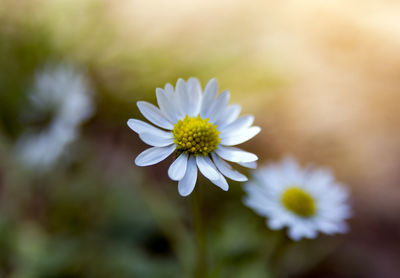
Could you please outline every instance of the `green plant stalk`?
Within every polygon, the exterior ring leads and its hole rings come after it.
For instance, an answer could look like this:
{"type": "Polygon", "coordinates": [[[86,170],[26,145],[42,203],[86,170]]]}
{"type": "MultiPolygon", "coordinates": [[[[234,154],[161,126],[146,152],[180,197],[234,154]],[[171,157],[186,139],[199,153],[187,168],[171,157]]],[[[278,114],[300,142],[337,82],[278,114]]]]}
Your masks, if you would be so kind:
{"type": "Polygon", "coordinates": [[[192,195],[193,224],[197,242],[197,264],[195,270],[195,277],[202,278],[207,278],[208,276],[207,248],[207,240],[202,212],[201,205],[201,193],[200,186],[196,186],[196,187],[192,195]]]}
{"type": "Polygon", "coordinates": [[[285,275],[283,267],[283,261],[284,257],[289,249],[294,245],[293,241],[286,236],[285,232],[281,231],[280,231],[278,235],[277,241],[275,245],[274,250],[269,260],[270,263],[269,268],[271,268],[272,273],[274,278],[286,277],[285,276],[285,275]]]}

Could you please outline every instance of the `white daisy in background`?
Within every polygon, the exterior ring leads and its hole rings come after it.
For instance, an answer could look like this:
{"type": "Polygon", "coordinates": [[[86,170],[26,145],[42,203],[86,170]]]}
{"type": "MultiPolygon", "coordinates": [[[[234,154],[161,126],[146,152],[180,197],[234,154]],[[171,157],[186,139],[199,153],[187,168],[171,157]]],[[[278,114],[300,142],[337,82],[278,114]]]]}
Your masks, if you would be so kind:
{"type": "Polygon", "coordinates": [[[16,152],[22,163],[28,166],[44,170],[49,168],[63,153],[68,145],[75,140],[79,132],[79,127],[81,123],[92,115],[94,109],[90,90],[85,76],[70,65],[63,64],[59,65],[47,65],[40,71],[36,75],[33,86],[28,95],[29,99],[29,106],[22,116],[27,123],[26,126],[27,131],[18,139],[16,146],[16,152]]]}
{"type": "Polygon", "coordinates": [[[181,196],[188,196],[193,190],[196,183],[198,170],[213,183],[224,190],[228,190],[228,184],[224,176],[237,181],[247,181],[246,177],[232,168],[225,160],[237,163],[245,167],[256,168],[257,155],[253,154],[231,146],[243,143],[252,138],[260,132],[260,128],[252,125],[255,117],[248,115],[237,118],[242,108],[238,105],[228,105],[230,94],[227,90],[218,95],[218,87],[216,79],[211,79],[206,86],[203,94],[200,82],[195,78],[191,78],[186,82],[182,79],[178,79],[175,90],[171,84],[167,83],[164,89],[156,88],[156,94],[159,108],[147,102],[141,101],[137,102],[138,108],[145,118],[158,127],[149,124],[136,119],[129,119],[128,126],[136,132],[143,141],[152,147],[139,154],[135,161],[137,166],[146,166],[155,164],[163,160],[175,152],[176,158],[169,168],[168,175],[173,180],[178,181],[178,191],[181,196]]]}
{"type": "Polygon", "coordinates": [[[260,215],[268,218],[267,224],[271,229],[276,230],[282,229],[288,226],[288,233],[289,237],[296,241],[302,238],[315,238],[319,232],[331,235],[337,233],[344,233],[349,229],[345,222],[351,215],[351,207],[347,204],[348,192],[346,188],[336,182],[331,172],[325,169],[313,169],[309,167],[302,170],[293,158],[286,158],[279,164],[273,164],[256,170],[254,174],[254,180],[245,184],[244,190],[248,193],[243,202],[260,215]]]}

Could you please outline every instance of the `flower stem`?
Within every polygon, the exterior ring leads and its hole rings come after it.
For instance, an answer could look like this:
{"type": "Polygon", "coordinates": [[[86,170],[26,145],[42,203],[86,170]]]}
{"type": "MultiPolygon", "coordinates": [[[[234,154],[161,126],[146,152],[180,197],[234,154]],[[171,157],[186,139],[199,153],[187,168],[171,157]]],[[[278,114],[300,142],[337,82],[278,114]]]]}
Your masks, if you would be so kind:
{"type": "Polygon", "coordinates": [[[202,278],[208,278],[207,249],[207,243],[205,229],[203,221],[201,206],[201,193],[200,186],[196,186],[196,187],[192,195],[192,199],[193,221],[194,229],[197,241],[197,264],[195,270],[195,277],[202,278]]]}
{"type": "Polygon", "coordinates": [[[272,271],[273,277],[279,278],[280,277],[286,277],[284,268],[283,267],[285,256],[289,249],[293,246],[293,242],[286,236],[284,232],[281,231],[277,236],[277,240],[272,255],[269,260],[270,262],[270,266],[272,271]]]}

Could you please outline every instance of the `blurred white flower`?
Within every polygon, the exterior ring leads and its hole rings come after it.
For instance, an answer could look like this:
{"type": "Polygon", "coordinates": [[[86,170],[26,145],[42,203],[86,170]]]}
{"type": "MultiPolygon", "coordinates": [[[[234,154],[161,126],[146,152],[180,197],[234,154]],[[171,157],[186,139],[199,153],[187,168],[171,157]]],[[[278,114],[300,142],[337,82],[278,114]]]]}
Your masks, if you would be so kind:
{"type": "Polygon", "coordinates": [[[79,132],[79,128],[81,123],[92,115],[93,111],[93,106],[91,93],[85,76],[70,65],[64,64],[57,65],[48,65],[36,74],[34,84],[28,95],[30,104],[23,116],[31,123],[40,123],[40,127],[32,128],[32,125],[27,125],[27,130],[18,140],[16,146],[16,151],[18,156],[23,163],[28,166],[43,170],[47,169],[55,163],[63,153],[68,145],[75,140],[79,132]]]}
{"type": "Polygon", "coordinates": [[[288,226],[288,236],[294,240],[299,240],[304,237],[307,238],[315,238],[319,232],[331,235],[337,233],[344,233],[349,229],[345,222],[351,215],[351,211],[350,206],[346,203],[349,195],[347,189],[334,181],[334,177],[330,171],[325,169],[310,169],[312,168],[301,169],[295,160],[291,158],[286,158],[279,164],[273,164],[259,169],[255,171],[253,180],[245,184],[244,188],[247,194],[243,202],[260,215],[268,218],[267,225],[272,229],[277,230],[288,226]]]}
{"type": "Polygon", "coordinates": [[[239,105],[228,105],[230,94],[227,90],[218,95],[218,85],[216,79],[211,79],[206,86],[203,94],[200,82],[195,78],[191,78],[186,82],[182,79],[178,79],[175,90],[169,82],[164,89],[156,88],[156,95],[159,108],[147,102],[139,101],[137,104],[142,114],[157,127],[136,119],[128,120],[128,126],[137,133],[142,140],[153,147],[142,152],[135,160],[137,166],[146,166],[156,164],[176,151],[176,158],[169,168],[168,175],[173,180],[178,181],[178,191],[181,196],[188,196],[193,190],[196,183],[198,170],[213,183],[225,191],[229,188],[228,184],[224,176],[237,181],[247,181],[246,177],[232,168],[225,160],[237,163],[248,168],[256,168],[257,155],[231,146],[243,143],[259,133],[260,128],[255,126],[251,127],[254,121],[254,117],[249,115],[238,118],[241,109],[239,105]]]}

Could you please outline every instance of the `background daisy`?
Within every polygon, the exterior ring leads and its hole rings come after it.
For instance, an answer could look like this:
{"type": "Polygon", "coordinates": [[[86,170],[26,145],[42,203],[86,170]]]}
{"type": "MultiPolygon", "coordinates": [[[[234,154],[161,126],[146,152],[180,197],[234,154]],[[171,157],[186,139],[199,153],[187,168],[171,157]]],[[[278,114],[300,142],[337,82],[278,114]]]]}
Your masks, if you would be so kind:
{"type": "Polygon", "coordinates": [[[131,129],[138,133],[140,138],[152,147],[139,154],[135,161],[137,166],[146,166],[156,164],[175,152],[176,158],[169,168],[168,175],[172,180],[179,181],[178,190],[180,195],[187,196],[193,191],[196,183],[198,170],[213,183],[225,191],[229,188],[224,176],[237,181],[247,181],[246,177],[232,168],[225,160],[237,163],[245,167],[255,167],[256,155],[231,146],[243,143],[252,138],[260,132],[260,128],[252,125],[255,117],[248,115],[237,118],[242,108],[238,105],[228,105],[230,94],[227,90],[218,95],[218,85],[216,79],[211,79],[206,86],[203,94],[200,82],[195,78],[191,78],[186,82],[182,79],[178,79],[175,90],[171,84],[167,84],[164,89],[157,88],[156,92],[159,108],[147,102],[139,101],[137,104],[144,117],[157,127],[136,119],[130,119],[127,124],[131,129]]]}
{"type": "Polygon", "coordinates": [[[347,231],[348,227],[344,220],[350,217],[350,208],[347,203],[348,193],[346,189],[335,181],[331,172],[325,169],[310,169],[312,168],[301,169],[293,158],[284,158],[280,164],[273,164],[259,169],[255,171],[253,180],[245,185],[244,190],[248,193],[243,202],[259,214],[268,218],[267,223],[271,229],[276,230],[288,227],[288,236],[294,240],[299,240],[304,237],[307,238],[315,238],[319,232],[331,235],[337,233],[343,233],[347,231]]]}
{"type": "Polygon", "coordinates": [[[25,127],[26,131],[21,135],[16,144],[16,152],[22,163],[30,167],[45,170],[52,166],[63,153],[68,145],[73,142],[78,134],[80,124],[85,120],[92,115],[94,109],[91,97],[91,91],[85,76],[70,65],[66,64],[48,64],[36,74],[33,86],[28,95],[28,105],[21,116],[22,119],[26,121],[25,127]]]}

